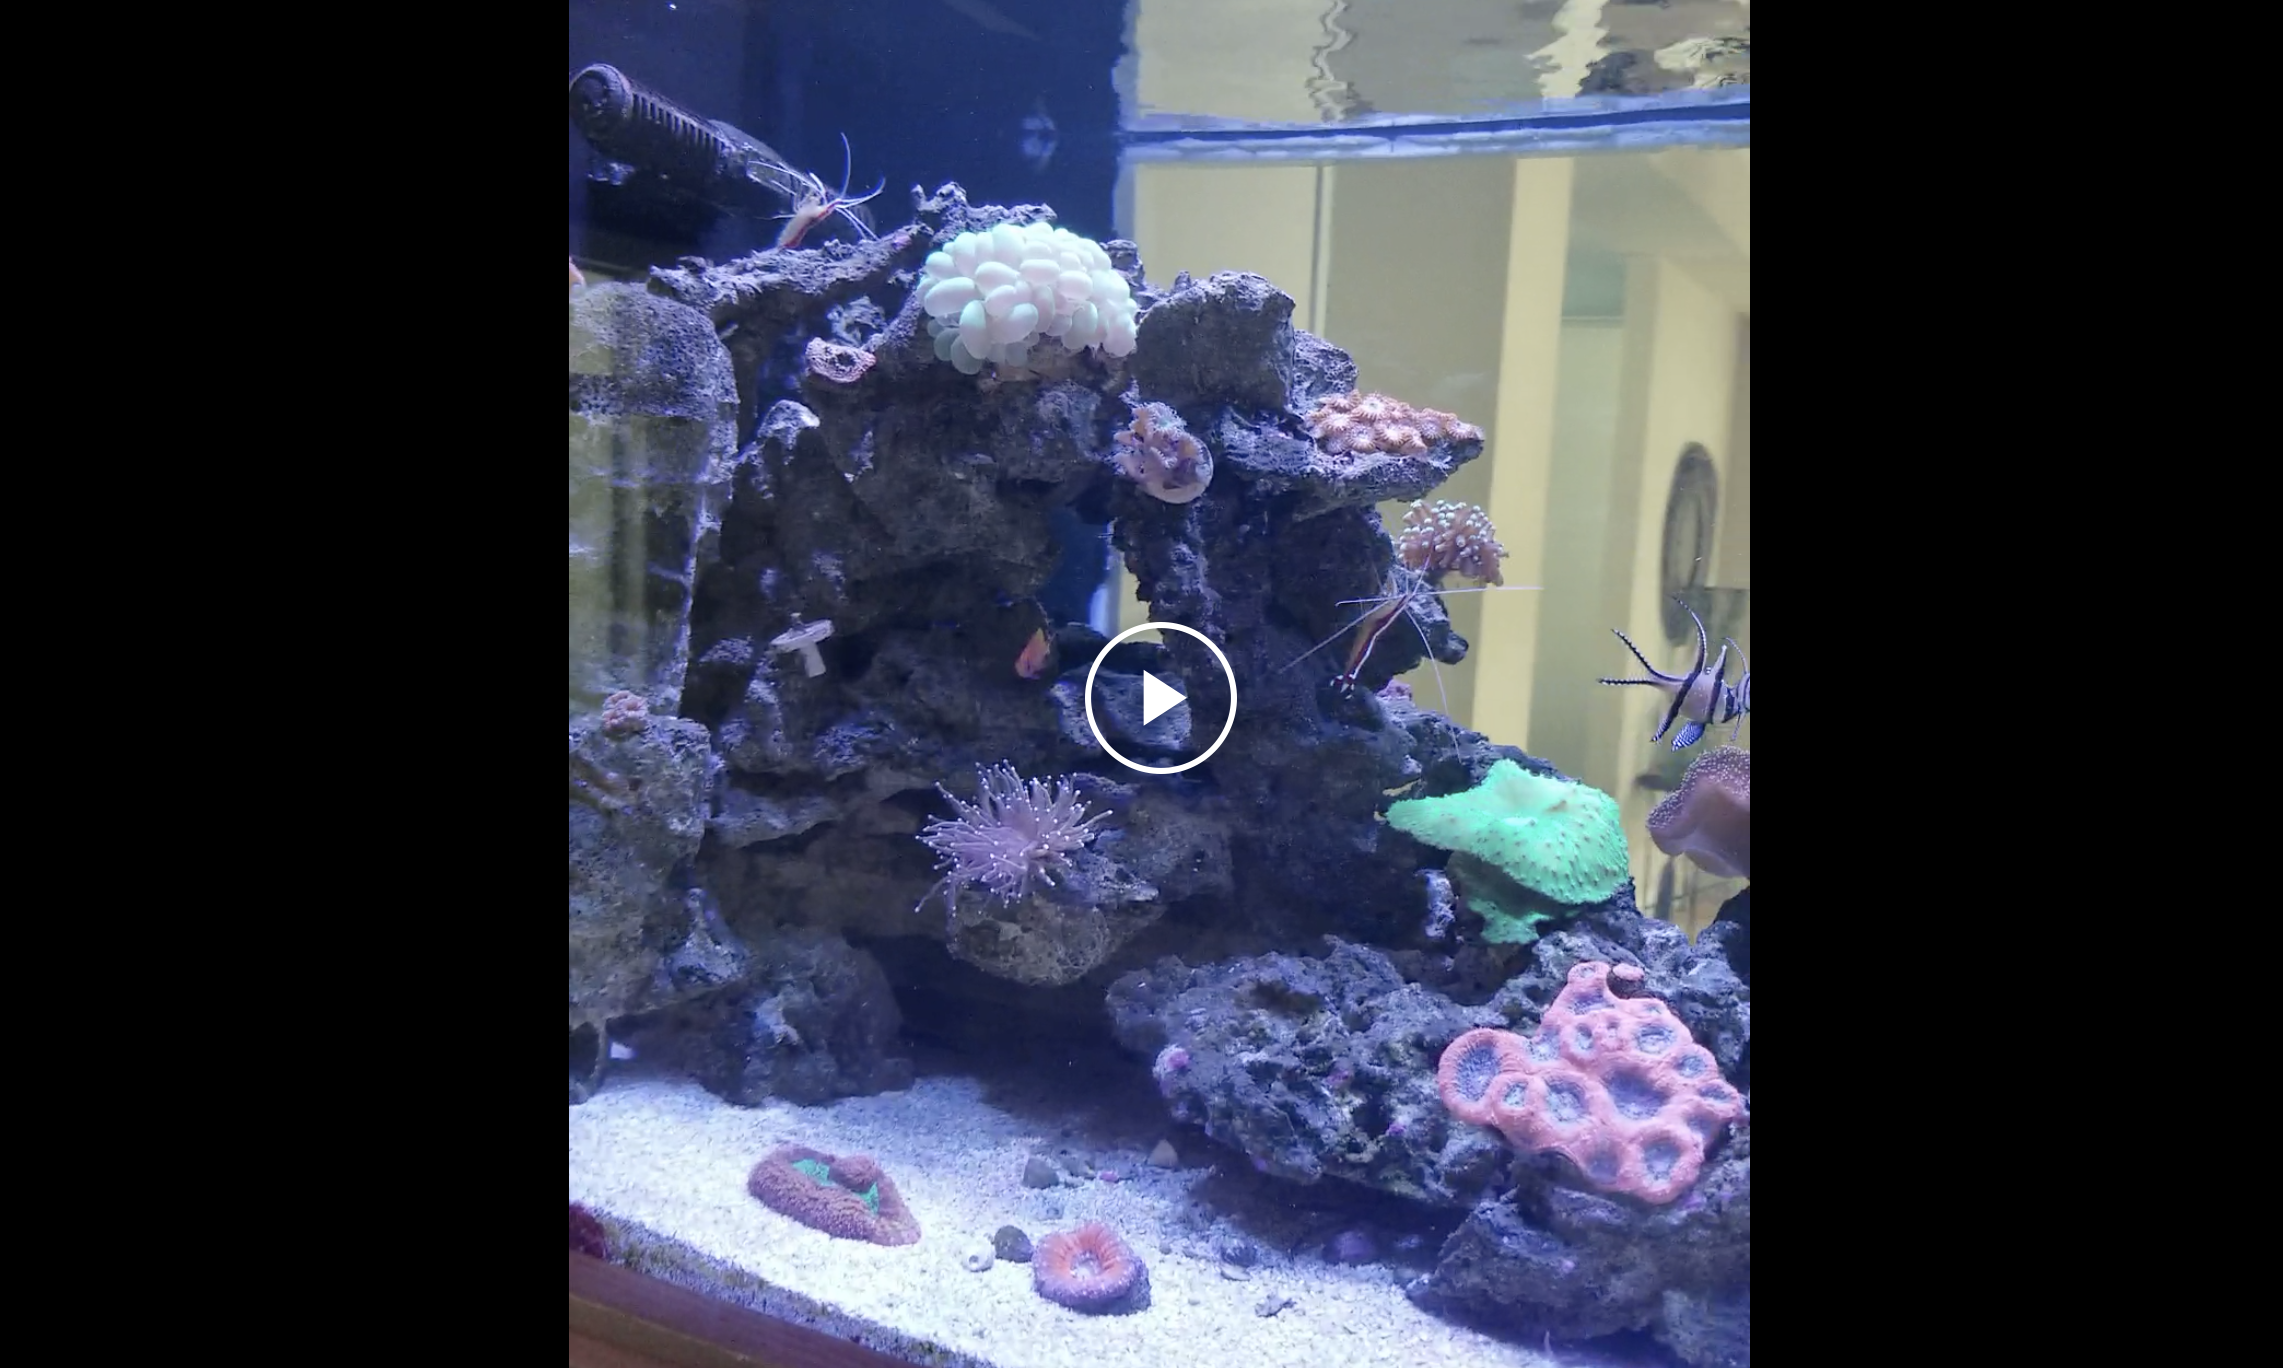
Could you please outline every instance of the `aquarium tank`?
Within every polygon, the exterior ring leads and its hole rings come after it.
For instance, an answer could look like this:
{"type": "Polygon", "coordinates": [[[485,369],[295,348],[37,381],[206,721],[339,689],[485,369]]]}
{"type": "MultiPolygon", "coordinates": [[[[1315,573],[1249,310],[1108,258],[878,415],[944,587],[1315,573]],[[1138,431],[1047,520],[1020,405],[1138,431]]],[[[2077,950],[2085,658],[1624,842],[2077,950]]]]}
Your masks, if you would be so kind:
{"type": "Polygon", "coordinates": [[[742,1361],[1012,1368],[1542,1364],[1737,1368],[1750,1362],[1750,892],[1751,616],[1749,6],[1741,0],[571,0],[567,78],[569,314],[569,1184],[572,1364],[742,1361]]]}

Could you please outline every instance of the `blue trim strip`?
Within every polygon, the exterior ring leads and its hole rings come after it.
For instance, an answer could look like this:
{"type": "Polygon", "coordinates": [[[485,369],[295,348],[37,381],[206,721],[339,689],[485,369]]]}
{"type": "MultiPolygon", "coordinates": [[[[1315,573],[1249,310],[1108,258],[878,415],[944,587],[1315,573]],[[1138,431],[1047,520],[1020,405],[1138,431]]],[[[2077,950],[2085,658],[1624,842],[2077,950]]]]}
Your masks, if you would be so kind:
{"type": "Polygon", "coordinates": [[[1704,92],[1692,91],[1645,97],[1590,97],[1549,101],[1531,110],[1469,118],[1434,115],[1383,116],[1334,124],[1254,123],[1194,116],[1148,115],[1136,120],[1120,132],[1128,157],[1140,161],[1284,159],[1335,159],[1450,155],[1472,152],[1548,153],[1695,144],[1732,146],[1749,144],[1750,99],[1748,86],[1704,92]]]}

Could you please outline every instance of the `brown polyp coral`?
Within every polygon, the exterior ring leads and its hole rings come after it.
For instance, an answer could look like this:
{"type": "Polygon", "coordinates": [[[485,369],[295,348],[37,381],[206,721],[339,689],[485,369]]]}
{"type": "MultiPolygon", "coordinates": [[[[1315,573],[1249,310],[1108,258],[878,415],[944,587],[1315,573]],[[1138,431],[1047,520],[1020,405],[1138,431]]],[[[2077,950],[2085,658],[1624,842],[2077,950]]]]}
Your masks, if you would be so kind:
{"type": "Polygon", "coordinates": [[[1168,405],[1153,402],[1137,405],[1132,423],[1114,434],[1115,460],[1120,472],[1158,500],[1174,504],[1186,504],[1204,493],[1215,472],[1210,452],[1196,437],[1188,432],[1180,416],[1168,405]]]}
{"type": "Polygon", "coordinates": [[[1326,452],[1335,456],[1380,454],[1418,455],[1443,442],[1481,441],[1483,431],[1447,412],[1415,407],[1385,395],[1351,392],[1322,399],[1306,419],[1309,430],[1326,452]]]}
{"type": "Polygon", "coordinates": [[[854,384],[875,364],[876,358],[872,352],[819,337],[810,339],[804,351],[804,359],[809,372],[825,380],[840,384],[854,384]]]}
{"type": "Polygon", "coordinates": [[[1651,839],[1667,856],[1687,856],[1714,876],[1750,878],[1750,751],[1724,746],[1698,757],[1689,767],[1679,788],[1653,808],[1647,823],[1651,839]]]}
{"type": "Polygon", "coordinates": [[[641,695],[625,690],[613,692],[606,700],[602,714],[601,725],[605,734],[612,737],[622,737],[638,733],[645,729],[648,719],[647,700],[641,695]]]}
{"type": "Polygon", "coordinates": [[[1398,544],[1399,553],[1406,567],[1435,579],[1446,573],[1455,573],[1485,585],[1502,585],[1501,563],[1506,553],[1487,514],[1477,505],[1462,502],[1418,500],[1408,506],[1398,544]]]}
{"type": "Polygon", "coordinates": [[[834,1237],[897,1246],[916,1243],[921,1237],[920,1226],[879,1164],[867,1155],[848,1155],[838,1157],[800,1145],[784,1145],[767,1154],[748,1175],[748,1192],[774,1211],[834,1237]]]}
{"type": "MultiPolygon", "coordinates": [[[[1716,1062],[1660,999],[1616,996],[1619,977],[1605,961],[1575,964],[1532,1038],[1489,1028],[1467,1031],[1446,1047],[1438,1066],[1438,1087],[1446,1108],[1455,1118],[1497,1129],[1516,1150],[1563,1154],[1593,1186],[1656,1204],[1668,1203],[1693,1186],[1712,1143],[1744,1109],[1742,1097],[1721,1075],[1716,1062]]],[[[1624,974],[1622,985],[1637,992],[1642,980],[1636,971],[1624,974]]]]}

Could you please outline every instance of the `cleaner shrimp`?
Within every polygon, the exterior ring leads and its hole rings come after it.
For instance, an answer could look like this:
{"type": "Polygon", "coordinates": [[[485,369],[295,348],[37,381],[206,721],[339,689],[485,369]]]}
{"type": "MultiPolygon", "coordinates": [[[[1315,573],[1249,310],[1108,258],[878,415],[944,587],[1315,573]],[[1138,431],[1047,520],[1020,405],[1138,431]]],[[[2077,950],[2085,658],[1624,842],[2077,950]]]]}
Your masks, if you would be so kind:
{"type": "Polygon", "coordinates": [[[1282,667],[1289,670],[1352,629],[1356,632],[1341,673],[1331,682],[1342,697],[1352,694],[1375,646],[1398,619],[1409,619],[1426,650],[1447,715],[1449,703],[1427,628],[1413,606],[1425,595],[1442,602],[1449,593],[1540,590],[1543,586],[1504,586],[1500,572],[1505,553],[1486,512],[1474,504],[1417,500],[1408,506],[1396,544],[1398,564],[1390,568],[1383,595],[1377,598],[1341,600],[1340,605],[1372,604],[1364,615],[1282,667]],[[1477,588],[1443,589],[1438,581],[1449,572],[1479,581],[1477,588]]]}
{"type": "Polygon", "coordinates": [[[844,150],[844,178],[838,192],[829,188],[813,173],[794,173],[783,167],[803,186],[791,214],[785,216],[788,221],[774,244],[777,249],[798,247],[809,231],[825,219],[837,214],[855,229],[863,240],[870,241],[875,235],[868,221],[853,211],[876,198],[885,188],[884,176],[865,196],[851,198],[848,193],[852,169],[852,152],[846,134],[841,133],[844,150]]]}
{"type": "Polygon", "coordinates": [[[1543,586],[1488,586],[1440,588],[1423,576],[1398,566],[1390,569],[1383,595],[1376,597],[1339,600],[1336,606],[1370,605],[1365,613],[1279,669],[1279,674],[1298,665],[1353,630],[1355,634],[1343,662],[1343,670],[1329,682],[1342,697],[1352,696],[1374,648],[1398,620],[1407,620],[1418,635],[1435,678],[1444,713],[1448,713],[1448,699],[1426,620],[1421,618],[1414,605],[1430,597],[1441,603],[1451,593],[1469,593],[1539,591],[1543,586]]]}

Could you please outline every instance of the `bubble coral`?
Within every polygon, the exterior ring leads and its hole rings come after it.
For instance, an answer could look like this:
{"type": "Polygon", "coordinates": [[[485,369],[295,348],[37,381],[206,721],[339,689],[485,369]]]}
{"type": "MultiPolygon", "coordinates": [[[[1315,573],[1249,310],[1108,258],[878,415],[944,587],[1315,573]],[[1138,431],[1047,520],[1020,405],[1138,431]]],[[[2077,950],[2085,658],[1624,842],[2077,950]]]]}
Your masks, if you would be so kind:
{"type": "Polygon", "coordinates": [[[1034,1291],[1064,1307],[1091,1314],[1122,1314],[1145,1309],[1149,1303],[1149,1281],[1146,1265],[1111,1227],[1094,1220],[1067,1232],[1050,1233],[1036,1242],[1032,1267],[1034,1291]]]}
{"type": "Polygon", "coordinates": [[[1021,365],[1045,338],[1056,338],[1073,353],[1091,347],[1117,358],[1131,354],[1136,346],[1137,308],[1129,285],[1099,244],[1045,223],[1002,223],[984,232],[962,232],[929,256],[919,285],[936,356],[967,374],[978,374],[984,362],[1021,365]]]}
{"type": "Polygon", "coordinates": [[[1168,405],[1151,402],[1137,406],[1132,424],[1114,434],[1116,464],[1121,472],[1155,498],[1171,504],[1186,504],[1204,493],[1215,473],[1210,451],[1186,429],[1181,417],[1168,405]]]}
{"type": "Polygon", "coordinates": [[[1408,506],[1397,548],[1406,567],[1435,579],[1453,572],[1482,584],[1502,585],[1501,563],[1506,553],[1486,512],[1477,505],[1463,502],[1416,500],[1408,506]]]}
{"type": "Polygon", "coordinates": [[[748,1192],[776,1212],[832,1236],[894,1246],[913,1244],[921,1238],[920,1226],[877,1161],[863,1155],[834,1156],[803,1146],[786,1144],[770,1152],[749,1173],[748,1192]]]}

